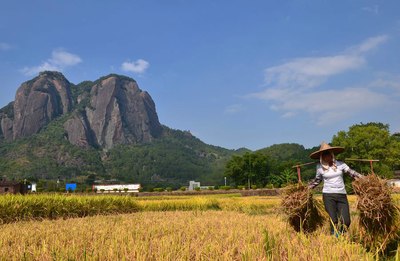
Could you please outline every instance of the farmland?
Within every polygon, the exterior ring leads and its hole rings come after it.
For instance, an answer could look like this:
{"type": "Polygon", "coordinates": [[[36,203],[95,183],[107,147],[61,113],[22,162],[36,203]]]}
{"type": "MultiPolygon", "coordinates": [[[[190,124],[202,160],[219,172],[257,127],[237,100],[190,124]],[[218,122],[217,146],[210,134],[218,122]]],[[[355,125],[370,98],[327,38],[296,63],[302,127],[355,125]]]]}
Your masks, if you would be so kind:
{"type": "MultiPolygon", "coordinates": [[[[35,218],[34,214],[28,215],[29,207],[24,208],[25,218],[19,218],[23,221],[3,222],[0,232],[0,259],[15,260],[309,260],[317,258],[321,260],[375,260],[373,253],[368,253],[357,241],[357,214],[354,208],[355,197],[349,196],[353,221],[348,235],[337,238],[329,236],[328,223],[311,235],[294,232],[287,224],[279,209],[280,201],[279,197],[244,197],[234,195],[184,196],[168,196],[139,198],[123,196],[74,196],[68,197],[72,204],[65,201],[62,205],[71,204],[75,209],[87,205],[92,200],[102,200],[103,204],[108,200],[118,205],[120,199],[130,208],[123,215],[121,210],[117,211],[113,208],[113,203],[107,203],[109,213],[94,211],[85,215],[72,214],[68,216],[64,207],[65,215],[52,218],[35,218]]],[[[25,206],[31,200],[37,207],[42,197],[56,197],[58,202],[62,196],[49,195],[25,196],[25,206]]],[[[5,211],[5,201],[14,200],[14,206],[19,196],[1,196],[0,200],[2,207],[0,211],[5,211]]],[[[400,206],[400,197],[395,196],[396,203],[400,206]]],[[[398,260],[399,253],[394,253],[393,258],[398,260]]],[[[46,209],[50,209],[49,202],[46,209]]]]}

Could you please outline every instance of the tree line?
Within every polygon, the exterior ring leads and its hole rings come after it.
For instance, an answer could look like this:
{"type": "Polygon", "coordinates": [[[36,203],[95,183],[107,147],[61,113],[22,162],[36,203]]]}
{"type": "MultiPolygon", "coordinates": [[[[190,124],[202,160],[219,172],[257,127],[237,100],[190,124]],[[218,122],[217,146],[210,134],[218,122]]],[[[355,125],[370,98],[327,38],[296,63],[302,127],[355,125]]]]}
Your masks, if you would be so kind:
{"type": "MultiPolygon", "coordinates": [[[[243,155],[233,155],[226,165],[224,175],[230,179],[233,186],[241,185],[249,188],[253,185],[260,187],[281,187],[291,183],[297,182],[296,168],[292,168],[297,164],[311,161],[308,156],[313,151],[318,150],[319,146],[309,149],[305,149],[301,145],[295,144],[278,144],[268,148],[253,152],[248,152],[243,155]]],[[[400,133],[390,134],[389,125],[387,124],[371,122],[364,124],[362,123],[353,125],[346,131],[340,131],[332,137],[331,145],[345,147],[345,151],[337,156],[338,159],[344,161],[351,167],[364,174],[372,173],[368,161],[356,161],[352,159],[380,160],[372,165],[374,173],[382,177],[389,178],[393,178],[393,172],[400,169],[400,133]]],[[[315,176],[315,164],[302,170],[302,179],[306,181],[315,176]]]]}

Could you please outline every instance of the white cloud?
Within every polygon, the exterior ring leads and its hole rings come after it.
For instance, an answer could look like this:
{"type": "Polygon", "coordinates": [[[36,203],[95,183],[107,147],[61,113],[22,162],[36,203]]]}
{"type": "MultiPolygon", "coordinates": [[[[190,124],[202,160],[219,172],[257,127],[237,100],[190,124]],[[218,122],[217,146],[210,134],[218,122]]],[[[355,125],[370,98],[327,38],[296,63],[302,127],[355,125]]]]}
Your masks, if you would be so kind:
{"type": "Polygon", "coordinates": [[[366,109],[377,108],[386,104],[387,98],[385,95],[374,92],[364,88],[345,88],[341,90],[332,90],[300,93],[287,96],[287,99],[283,100],[278,107],[278,109],[284,111],[283,117],[295,116],[297,112],[306,112],[312,115],[318,125],[331,124],[355,115],[360,112],[366,109]],[[335,96],[335,100],[331,98],[335,96]]]}
{"type": "Polygon", "coordinates": [[[71,66],[75,65],[81,62],[82,62],[81,58],[77,55],[63,51],[53,51],[52,54],[52,58],[49,60],[51,64],[57,65],[62,67],[71,66]]]}
{"type": "Polygon", "coordinates": [[[383,35],[367,39],[359,45],[346,49],[344,53],[329,56],[296,58],[283,64],[271,67],[265,69],[265,83],[267,88],[260,92],[247,95],[247,97],[260,99],[268,102],[271,109],[280,112],[284,118],[289,118],[300,113],[307,113],[320,125],[332,123],[351,117],[364,110],[378,107],[383,105],[390,99],[386,95],[376,91],[370,86],[359,88],[342,87],[332,88],[330,90],[322,89],[324,83],[338,75],[360,69],[367,64],[366,54],[371,50],[378,47],[387,40],[387,36],[383,35]]]}
{"type": "Polygon", "coordinates": [[[370,38],[365,41],[360,45],[355,47],[354,50],[357,53],[362,53],[367,52],[375,48],[384,43],[388,40],[388,36],[386,35],[380,35],[382,36],[378,36],[370,38]]]}
{"type": "Polygon", "coordinates": [[[351,55],[335,55],[337,56],[299,58],[281,65],[268,68],[265,71],[265,80],[267,84],[276,84],[282,87],[287,87],[294,86],[303,88],[316,86],[323,82],[327,77],[360,67],[366,63],[363,57],[351,55]]]}
{"type": "Polygon", "coordinates": [[[42,71],[62,71],[67,67],[73,66],[82,62],[82,60],[78,55],[74,54],[61,50],[56,50],[52,52],[52,56],[41,64],[37,66],[30,67],[26,67],[21,70],[25,75],[30,76],[34,75],[42,71]]]}
{"type": "Polygon", "coordinates": [[[225,109],[225,113],[230,114],[234,114],[240,112],[244,110],[244,108],[242,104],[232,104],[234,105],[227,106],[225,109]]]}
{"type": "Polygon", "coordinates": [[[146,61],[142,59],[138,59],[137,61],[129,62],[125,62],[121,65],[121,69],[124,71],[136,73],[141,74],[145,72],[148,68],[150,64],[146,61]]]}
{"type": "Polygon", "coordinates": [[[32,67],[24,67],[22,70],[23,73],[28,76],[36,75],[38,73],[44,71],[61,71],[61,69],[57,66],[48,62],[43,62],[41,65],[32,67]]]}
{"type": "Polygon", "coordinates": [[[12,46],[6,43],[2,42],[0,42],[0,51],[6,51],[12,48],[12,46]]]}

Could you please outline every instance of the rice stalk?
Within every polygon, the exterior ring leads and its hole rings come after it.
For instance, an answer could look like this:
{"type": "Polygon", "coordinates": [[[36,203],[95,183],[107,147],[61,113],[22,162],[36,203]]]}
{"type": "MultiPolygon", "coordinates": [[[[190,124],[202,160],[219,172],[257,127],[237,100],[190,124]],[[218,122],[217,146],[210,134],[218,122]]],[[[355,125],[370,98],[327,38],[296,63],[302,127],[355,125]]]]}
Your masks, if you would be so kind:
{"type": "Polygon", "coordinates": [[[316,231],[318,227],[322,226],[326,218],[326,215],[323,209],[322,204],[319,200],[314,199],[312,194],[309,188],[301,183],[289,186],[284,190],[281,204],[283,210],[287,217],[289,224],[293,227],[295,231],[300,232],[310,233],[316,231]]]}
{"type": "Polygon", "coordinates": [[[399,209],[395,204],[391,196],[391,187],[387,184],[386,180],[380,178],[373,173],[353,182],[353,188],[357,198],[356,207],[360,213],[359,223],[359,227],[361,243],[370,251],[375,251],[378,253],[384,253],[389,245],[393,245],[394,241],[398,240],[399,234],[399,209]]]}

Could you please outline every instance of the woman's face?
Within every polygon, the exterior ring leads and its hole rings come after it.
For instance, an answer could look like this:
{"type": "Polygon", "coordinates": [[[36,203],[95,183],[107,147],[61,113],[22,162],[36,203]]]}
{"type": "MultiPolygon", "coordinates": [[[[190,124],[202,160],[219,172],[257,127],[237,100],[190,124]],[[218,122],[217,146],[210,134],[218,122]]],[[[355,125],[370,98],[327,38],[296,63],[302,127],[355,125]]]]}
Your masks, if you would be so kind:
{"type": "Polygon", "coordinates": [[[333,159],[332,155],[330,151],[325,151],[327,152],[323,152],[322,155],[322,160],[325,162],[332,162],[333,160],[333,159]]]}

